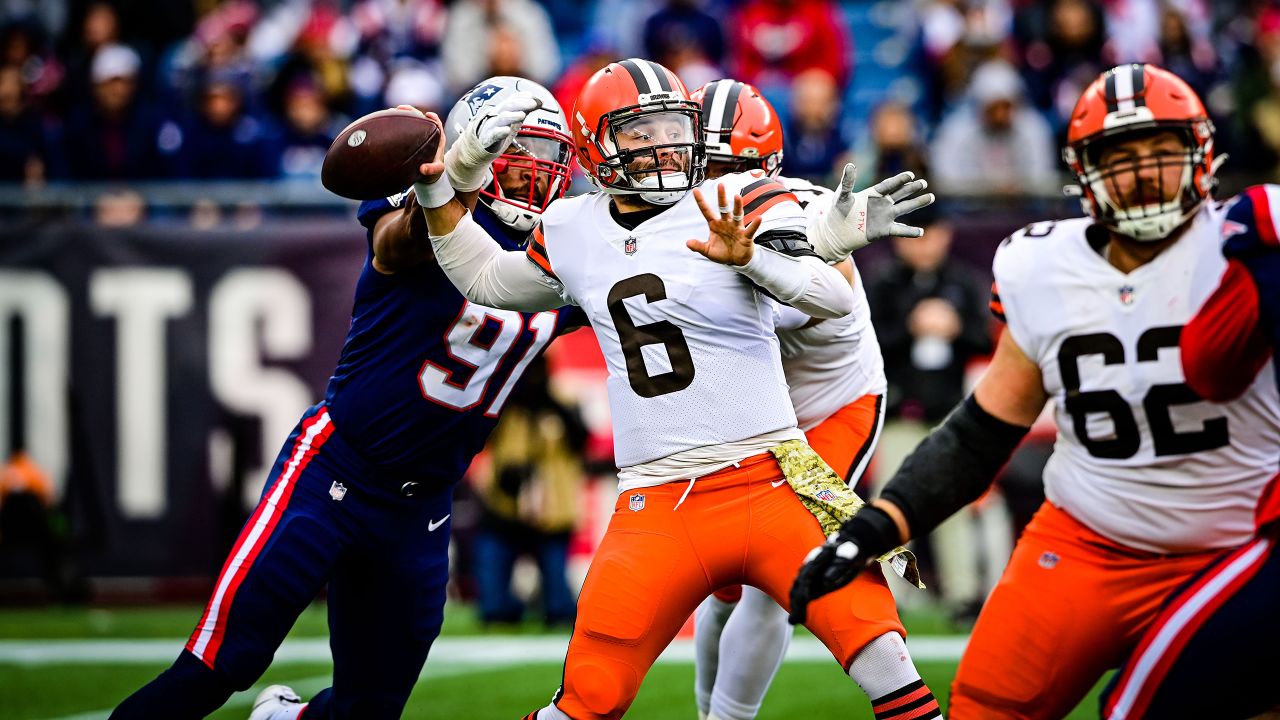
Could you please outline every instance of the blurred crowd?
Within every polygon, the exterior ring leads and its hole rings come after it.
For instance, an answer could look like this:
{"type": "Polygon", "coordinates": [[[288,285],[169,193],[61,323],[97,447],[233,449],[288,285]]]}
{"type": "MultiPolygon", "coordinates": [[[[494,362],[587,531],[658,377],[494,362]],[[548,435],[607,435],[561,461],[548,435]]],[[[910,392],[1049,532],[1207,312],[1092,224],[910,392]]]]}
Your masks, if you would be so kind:
{"type": "Polygon", "coordinates": [[[910,2],[859,0],[203,0],[6,0],[0,7],[0,181],[36,184],[49,180],[262,179],[316,176],[328,142],[351,118],[400,102],[441,111],[478,79],[494,74],[522,74],[550,86],[568,109],[585,78],[610,60],[639,54],[674,68],[691,88],[726,74],[758,85],[785,116],[787,173],[822,180],[849,157],[859,158],[863,182],[903,169],[924,170],[946,192],[1000,194],[1052,189],[1061,179],[1057,148],[1075,97],[1101,69],[1123,61],[1152,61],[1175,71],[1202,93],[1218,125],[1220,145],[1235,152],[1232,169],[1275,178],[1280,164],[1280,8],[1264,0],[917,0],[910,2]]]}

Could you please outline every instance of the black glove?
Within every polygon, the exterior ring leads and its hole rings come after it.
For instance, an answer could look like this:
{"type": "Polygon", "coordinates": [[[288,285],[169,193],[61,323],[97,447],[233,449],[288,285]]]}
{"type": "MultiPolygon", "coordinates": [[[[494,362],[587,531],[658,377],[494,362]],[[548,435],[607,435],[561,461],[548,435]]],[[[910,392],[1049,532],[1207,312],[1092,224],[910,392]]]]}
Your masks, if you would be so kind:
{"type": "Polygon", "coordinates": [[[899,531],[892,517],[883,510],[872,506],[864,506],[822,545],[813,549],[806,558],[791,589],[789,622],[794,625],[806,623],[808,603],[851,583],[861,571],[874,560],[898,545],[899,531]]]}

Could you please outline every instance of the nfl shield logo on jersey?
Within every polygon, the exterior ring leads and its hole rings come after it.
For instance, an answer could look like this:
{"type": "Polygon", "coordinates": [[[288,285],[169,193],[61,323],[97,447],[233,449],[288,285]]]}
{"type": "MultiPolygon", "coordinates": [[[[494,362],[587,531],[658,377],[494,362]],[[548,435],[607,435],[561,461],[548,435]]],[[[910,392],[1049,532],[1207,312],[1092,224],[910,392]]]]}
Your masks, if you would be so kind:
{"type": "Polygon", "coordinates": [[[833,502],[837,499],[835,494],[830,489],[824,489],[815,494],[818,499],[825,502],[833,502]]]}
{"type": "Polygon", "coordinates": [[[629,256],[634,254],[637,249],[637,239],[633,236],[625,239],[623,248],[625,254],[629,256]]]}
{"type": "Polygon", "coordinates": [[[642,494],[634,494],[629,497],[629,509],[634,512],[637,512],[645,508],[645,496],[642,494]]]}
{"type": "Polygon", "coordinates": [[[1123,285],[1118,291],[1120,300],[1125,306],[1133,305],[1135,289],[1132,285],[1123,285]]]}
{"type": "Polygon", "coordinates": [[[329,494],[334,501],[341,501],[347,492],[345,485],[338,481],[334,481],[329,490],[329,494]]]}
{"type": "Polygon", "coordinates": [[[1060,560],[1060,556],[1052,551],[1043,552],[1038,561],[1039,566],[1045,569],[1054,569],[1060,560]]]}

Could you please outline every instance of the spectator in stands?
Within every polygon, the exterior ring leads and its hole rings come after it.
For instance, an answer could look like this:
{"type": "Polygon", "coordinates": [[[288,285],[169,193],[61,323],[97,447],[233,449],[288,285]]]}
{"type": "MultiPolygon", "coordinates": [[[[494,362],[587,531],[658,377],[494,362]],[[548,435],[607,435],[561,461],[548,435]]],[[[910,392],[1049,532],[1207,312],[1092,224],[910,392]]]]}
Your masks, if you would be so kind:
{"type": "Polygon", "coordinates": [[[1115,64],[1113,54],[1107,49],[1104,14],[1099,3],[1086,0],[1055,0],[1049,4],[1035,3],[1026,6],[1015,18],[1015,37],[1021,48],[1020,62],[1033,105],[1052,117],[1057,131],[1063,131],[1076,101],[1084,89],[1102,70],[1115,64]]]}
{"type": "Polygon", "coordinates": [[[976,66],[987,59],[1000,54],[1000,48],[1009,36],[1013,15],[1008,0],[926,0],[918,10],[922,47],[927,64],[925,81],[929,91],[930,120],[936,120],[938,115],[962,96],[968,79],[976,66]]]}
{"type": "Polygon", "coordinates": [[[797,76],[792,87],[790,113],[785,126],[785,155],[788,174],[830,186],[835,169],[842,161],[849,144],[843,133],[840,117],[840,96],[835,80],[827,71],[815,68],[806,71],[797,76]]]}
{"type": "Polygon", "coordinates": [[[59,91],[64,104],[74,104],[78,99],[89,96],[92,87],[91,70],[93,59],[98,50],[105,46],[122,42],[118,12],[110,2],[91,2],[85,9],[80,23],[78,40],[66,54],[66,74],[59,91]]]}
{"type": "Polygon", "coordinates": [[[921,177],[929,176],[927,169],[927,147],[923,140],[915,113],[904,103],[890,100],[879,105],[872,114],[869,124],[869,131],[858,154],[859,184],[864,187],[877,182],[879,178],[891,177],[903,171],[910,171],[921,177]]]}
{"type": "Polygon", "coordinates": [[[542,582],[543,621],[549,626],[571,626],[577,607],[567,579],[568,543],[578,515],[578,500],[585,475],[581,458],[588,434],[576,408],[566,406],[549,392],[546,359],[538,358],[525,372],[525,377],[508,402],[490,441],[485,459],[479,462],[481,470],[473,475],[482,511],[474,546],[474,567],[479,593],[481,621],[485,623],[518,623],[524,615],[524,605],[511,590],[513,566],[520,555],[529,554],[537,563],[542,582]]]}
{"type": "Polygon", "coordinates": [[[0,26],[0,66],[15,66],[21,69],[27,96],[37,108],[46,104],[46,98],[56,92],[62,81],[65,70],[58,57],[54,55],[48,39],[40,25],[29,19],[3,22],[0,26]]]}
{"type": "Polygon", "coordinates": [[[71,178],[85,180],[129,180],[160,177],[167,174],[173,148],[162,135],[163,123],[158,110],[139,98],[137,89],[140,58],[131,47],[113,44],[101,47],[95,55],[91,69],[92,91],[90,99],[81,102],[71,111],[63,132],[62,153],[71,178]]]}
{"type": "Polygon", "coordinates": [[[1217,55],[1205,32],[1208,25],[1202,26],[1203,32],[1193,32],[1190,17],[1185,10],[1166,5],[1161,14],[1157,64],[1182,78],[1202,97],[1207,97],[1218,75],[1217,55]]]}
{"type": "Polygon", "coordinates": [[[701,0],[668,0],[663,7],[649,17],[644,26],[645,57],[655,61],[676,72],[688,87],[699,87],[707,82],[723,77],[724,37],[720,22],[703,8],[701,0]]]}
{"type": "MultiPolygon", "coordinates": [[[[398,67],[426,68],[436,76],[443,75],[438,62],[447,19],[447,10],[441,0],[361,0],[351,10],[350,19],[358,39],[357,48],[352,58],[348,74],[355,102],[349,109],[352,115],[360,115],[383,106],[381,95],[384,86],[389,86],[398,67]]],[[[442,85],[442,79],[437,77],[432,84],[442,85]]],[[[429,107],[438,107],[438,102],[429,107]]]]}
{"type": "Polygon", "coordinates": [[[1255,23],[1253,42],[1242,46],[1233,81],[1235,101],[1238,111],[1233,119],[1232,129],[1239,146],[1248,150],[1232,155],[1232,166],[1265,175],[1266,181],[1280,181],[1280,9],[1269,7],[1259,13],[1255,23]]]}
{"type": "Polygon", "coordinates": [[[27,100],[19,68],[11,66],[0,67],[0,182],[37,185],[45,181],[48,162],[48,148],[42,123],[39,116],[30,106],[27,100]]]}
{"type": "Polygon", "coordinates": [[[298,78],[284,93],[282,114],[284,125],[279,142],[280,164],[278,175],[283,178],[318,178],[326,151],[333,139],[342,128],[341,121],[336,121],[323,95],[309,78],[304,76],[298,78]]]}
{"type": "Polygon", "coordinates": [[[261,120],[245,111],[241,86],[234,74],[214,73],[208,80],[201,95],[198,115],[187,130],[182,152],[183,166],[188,177],[208,179],[260,179],[274,176],[279,162],[268,128],[261,120]]]}
{"type": "MultiPolygon", "coordinates": [[[[789,87],[800,76],[811,70],[822,70],[832,79],[838,91],[846,87],[852,74],[852,39],[845,18],[838,5],[828,0],[748,0],[738,12],[734,26],[737,32],[734,62],[734,77],[755,85],[767,94],[776,89],[789,87]]],[[[789,155],[787,160],[790,173],[792,159],[789,155]]]]}
{"type": "Polygon", "coordinates": [[[504,71],[519,70],[514,73],[550,86],[560,66],[560,53],[546,9],[532,0],[459,0],[450,7],[442,50],[447,85],[451,93],[462,93],[480,80],[494,74],[493,63],[495,59],[502,61],[504,71]],[[515,42],[520,43],[518,52],[511,46],[515,42]]]}
{"type": "Polygon", "coordinates": [[[1049,189],[1057,178],[1057,165],[1053,133],[1044,118],[1023,103],[1023,83],[1016,70],[1003,61],[989,61],[977,69],[970,83],[967,102],[954,110],[944,119],[932,144],[930,154],[931,181],[936,181],[940,192],[964,194],[984,193],[1021,194],[1049,189]]]}
{"type": "MultiPolygon", "coordinates": [[[[904,458],[964,396],[966,365],[992,351],[987,308],[989,293],[974,270],[948,257],[954,230],[949,220],[931,207],[918,220],[925,230],[923,237],[894,239],[894,258],[867,273],[867,295],[876,334],[880,342],[888,385],[886,396],[886,421],[877,456],[876,478],[888,480],[904,458]]],[[[972,534],[967,517],[958,515],[953,524],[939,528],[943,540],[933,543],[943,598],[954,612],[963,612],[983,596],[974,568],[974,544],[966,540],[946,542],[948,532],[967,538],[972,534]]]]}

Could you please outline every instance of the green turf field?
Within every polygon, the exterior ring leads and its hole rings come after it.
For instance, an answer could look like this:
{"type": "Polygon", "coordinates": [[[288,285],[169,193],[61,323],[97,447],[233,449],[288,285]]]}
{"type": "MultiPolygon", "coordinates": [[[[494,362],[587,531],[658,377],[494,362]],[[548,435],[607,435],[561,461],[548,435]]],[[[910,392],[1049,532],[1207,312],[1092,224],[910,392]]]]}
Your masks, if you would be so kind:
{"type": "MultiPolygon", "coordinates": [[[[169,664],[165,658],[176,655],[200,608],[184,606],[128,609],[59,608],[0,611],[0,718],[7,720],[87,720],[106,717],[110,707],[169,664]],[[106,653],[106,658],[76,657],[83,647],[106,653]]],[[[447,614],[444,639],[499,651],[497,656],[470,659],[445,651],[431,658],[405,712],[405,718],[512,720],[546,703],[560,680],[559,644],[565,636],[545,633],[535,626],[513,628],[510,635],[483,632],[467,607],[454,605],[447,614]]],[[[817,659],[788,660],[772,687],[759,717],[763,720],[799,718],[873,718],[868,702],[834,662],[817,659]]],[[[291,660],[280,656],[257,687],[234,697],[214,718],[246,718],[251,699],[262,686],[273,683],[289,683],[305,697],[327,686],[330,667],[324,656],[325,622],[323,608],[316,607],[304,614],[284,647],[299,650],[291,660]]],[[[692,666],[685,658],[661,659],[647,677],[628,718],[696,718],[692,697],[692,666]]],[[[956,663],[946,658],[917,661],[919,669],[944,704],[956,663]]],[[[954,631],[944,619],[925,615],[903,618],[912,632],[938,636],[954,631]]],[[[1069,717],[1096,718],[1096,691],[1069,717]]],[[[795,647],[813,649],[813,639],[798,637],[795,647]]]]}

